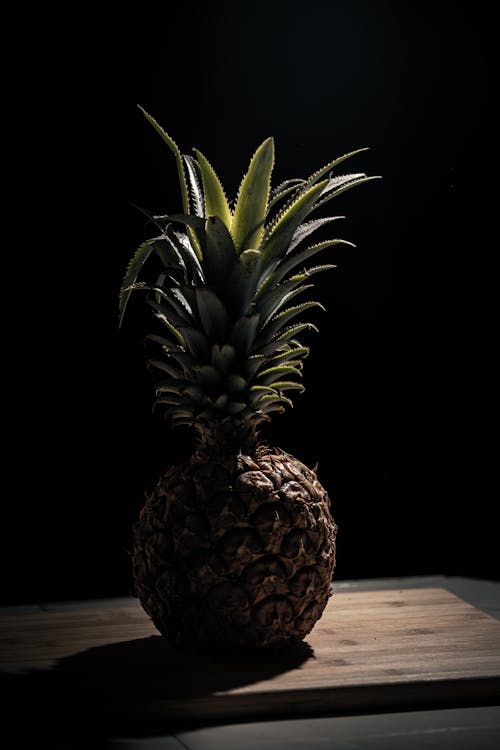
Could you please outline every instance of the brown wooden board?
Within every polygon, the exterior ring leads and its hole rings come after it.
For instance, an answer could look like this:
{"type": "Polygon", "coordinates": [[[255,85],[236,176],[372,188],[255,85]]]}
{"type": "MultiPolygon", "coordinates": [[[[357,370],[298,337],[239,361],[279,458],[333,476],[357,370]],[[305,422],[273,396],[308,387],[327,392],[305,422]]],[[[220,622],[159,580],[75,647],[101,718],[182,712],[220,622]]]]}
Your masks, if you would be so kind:
{"type": "Polygon", "coordinates": [[[320,621],[302,645],[278,653],[225,659],[184,654],[172,648],[161,638],[139,605],[87,608],[0,616],[0,657],[4,704],[25,711],[28,718],[35,712],[47,723],[63,715],[75,722],[107,724],[115,730],[136,727],[161,729],[229,720],[387,710],[406,708],[493,703],[500,699],[500,623],[442,588],[341,592],[332,597],[320,621]]]}

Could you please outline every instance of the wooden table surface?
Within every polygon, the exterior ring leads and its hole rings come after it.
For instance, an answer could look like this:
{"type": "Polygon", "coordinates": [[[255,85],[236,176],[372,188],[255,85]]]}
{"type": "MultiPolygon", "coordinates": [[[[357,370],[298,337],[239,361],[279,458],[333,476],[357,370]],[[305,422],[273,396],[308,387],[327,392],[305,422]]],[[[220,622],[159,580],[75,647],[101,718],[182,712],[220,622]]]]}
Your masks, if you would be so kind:
{"type": "Polygon", "coordinates": [[[170,732],[179,728],[234,720],[342,714],[413,708],[493,704],[500,698],[500,623],[442,587],[336,592],[320,621],[301,646],[276,654],[226,659],[188,655],[172,649],[158,633],[137,603],[129,602],[112,606],[68,606],[41,611],[14,610],[0,615],[0,653],[3,703],[8,715],[45,729],[70,723],[108,734],[141,731],[170,732]]]}

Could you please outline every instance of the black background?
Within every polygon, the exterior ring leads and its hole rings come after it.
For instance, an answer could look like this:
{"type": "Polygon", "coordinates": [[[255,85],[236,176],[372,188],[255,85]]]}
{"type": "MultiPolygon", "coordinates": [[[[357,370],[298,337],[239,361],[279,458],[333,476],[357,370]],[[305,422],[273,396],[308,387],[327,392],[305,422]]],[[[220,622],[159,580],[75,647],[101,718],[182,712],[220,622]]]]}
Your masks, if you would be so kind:
{"type": "Polygon", "coordinates": [[[144,489],[166,465],[189,453],[189,438],[151,415],[152,389],[144,369],[141,339],[150,321],[136,302],[124,331],[117,330],[117,294],[128,258],[152,230],[131,202],[159,212],[182,210],[173,157],[136,108],[139,102],[163,124],[185,152],[197,145],[214,164],[231,198],[256,146],[269,134],[275,137],[277,154],[274,181],[306,176],[337,155],[367,144],[372,149],[349,162],[345,171],[364,171],[384,178],[338,197],[334,212],[348,215],[338,231],[358,247],[333,251],[338,269],[318,281],[318,296],[327,307],[305,369],[306,392],[287,415],[276,419],[266,437],[311,465],[318,461],[320,478],[330,491],[339,527],[337,579],[439,573],[499,578],[497,530],[492,511],[498,504],[497,293],[494,189],[490,178],[496,158],[492,117],[492,21],[482,4],[391,2],[199,2],[148,4],[114,13],[71,4],[67,10],[34,12],[7,25],[5,35],[14,40],[7,68],[4,156],[8,202],[4,233],[5,285],[4,391],[5,437],[10,448],[5,473],[2,599],[9,602],[130,594],[130,529],[142,503],[144,489]]]}

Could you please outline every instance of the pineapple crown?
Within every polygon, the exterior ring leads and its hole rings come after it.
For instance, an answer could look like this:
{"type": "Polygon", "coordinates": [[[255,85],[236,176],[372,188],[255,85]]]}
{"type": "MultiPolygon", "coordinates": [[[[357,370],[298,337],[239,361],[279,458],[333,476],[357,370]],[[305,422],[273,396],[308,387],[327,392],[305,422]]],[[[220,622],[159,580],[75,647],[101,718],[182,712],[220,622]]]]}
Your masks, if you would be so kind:
{"type": "Polygon", "coordinates": [[[311,260],[322,250],[341,244],[353,246],[350,242],[336,238],[305,246],[304,241],[318,229],[344,216],[307,219],[313,211],[351,188],[377,178],[356,172],[332,177],[332,170],[345,160],[367,149],[358,149],[333,160],[306,179],[290,179],[271,189],[271,175],[274,164],[274,139],[268,138],[258,147],[241,182],[233,211],[213,167],[201,152],[194,148],[195,157],[182,155],[174,141],[146,111],[139,108],[175,155],[181,189],[184,213],[150,217],[160,233],[139,246],[127,268],[120,295],[120,326],[132,291],[145,291],[147,302],[163,326],[163,335],[150,334],[145,338],[156,346],[158,353],[147,361],[148,366],[159,373],[153,409],[161,408],[174,425],[183,424],[197,427],[202,435],[212,428],[231,430],[244,427],[254,430],[256,425],[292,403],[290,393],[303,391],[302,378],[303,360],[310,350],[298,338],[317,326],[303,320],[303,314],[314,308],[325,309],[318,301],[290,302],[313,287],[311,280],[318,273],[335,268],[333,264],[311,265],[311,260]],[[144,265],[153,253],[160,259],[161,272],[153,282],[138,280],[144,265]]]}

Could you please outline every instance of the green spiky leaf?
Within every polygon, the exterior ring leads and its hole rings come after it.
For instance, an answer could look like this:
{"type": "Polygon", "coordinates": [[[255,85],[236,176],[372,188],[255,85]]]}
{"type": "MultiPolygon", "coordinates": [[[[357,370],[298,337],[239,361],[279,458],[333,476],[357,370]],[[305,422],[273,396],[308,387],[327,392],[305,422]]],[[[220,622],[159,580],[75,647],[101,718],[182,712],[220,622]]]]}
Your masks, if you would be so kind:
{"type": "Polygon", "coordinates": [[[305,389],[304,386],[300,383],[292,381],[277,381],[273,383],[273,387],[279,391],[279,392],[289,390],[298,390],[303,393],[305,389]]]}
{"type": "Polygon", "coordinates": [[[192,321],[192,315],[180,304],[176,300],[171,292],[156,286],[152,286],[145,283],[138,283],[129,287],[125,290],[154,292],[156,298],[147,302],[169,318],[174,325],[182,325],[186,323],[190,324],[192,321]],[[161,302],[163,300],[166,305],[161,302]]]}
{"type": "Polygon", "coordinates": [[[171,325],[180,331],[183,326],[190,324],[184,316],[178,315],[174,307],[166,303],[166,301],[156,299],[150,296],[147,300],[147,304],[152,307],[156,315],[162,319],[168,320],[171,325]]]}
{"type": "Polygon", "coordinates": [[[261,337],[264,336],[266,340],[267,340],[277,333],[287,324],[293,319],[307,310],[313,308],[318,308],[324,311],[325,309],[321,303],[313,301],[309,301],[286,309],[276,315],[266,324],[261,333],[261,337]]]}
{"type": "Polygon", "coordinates": [[[166,225],[165,234],[168,240],[175,249],[182,260],[184,266],[189,272],[189,276],[185,278],[185,282],[203,283],[204,277],[201,265],[198,256],[194,250],[190,238],[185,234],[175,229],[170,225],[166,225]]]}
{"type": "Polygon", "coordinates": [[[228,344],[221,346],[217,344],[212,345],[211,358],[211,363],[220,373],[228,373],[231,369],[236,358],[236,351],[234,347],[228,344]]]}
{"type": "Polygon", "coordinates": [[[276,404],[284,403],[293,408],[293,402],[286,397],[280,394],[276,395],[270,394],[265,394],[258,399],[257,404],[260,407],[267,402],[269,405],[276,404]]]}
{"type": "Polygon", "coordinates": [[[206,246],[203,261],[203,267],[204,273],[207,283],[218,288],[224,286],[227,279],[233,268],[237,263],[237,257],[231,235],[226,226],[220,218],[216,216],[210,216],[206,221],[206,246]]]}
{"type": "Polygon", "coordinates": [[[303,331],[313,331],[319,334],[319,329],[314,324],[310,323],[303,323],[291,326],[287,328],[278,335],[275,340],[280,343],[284,341],[287,341],[303,331]]]}
{"type": "Polygon", "coordinates": [[[222,380],[221,372],[211,365],[203,365],[194,368],[194,372],[198,381],[205,387],[209,389],[220,387],[222,380]]]}
{"type": "Polygon", "coordinates": [[[298,185],[304,185],[305,180],[296,178],[285,181],[271,191],[267,211],[268,215],[276,203],[292,192],[297,190],[298,185]]]}
{"type": "Polygon", "coordinates": [[[317,266],[311,267],[306,269],[302,272],[294,276],[289,278],[289,282],[299,282],[303,281],[312,276],[316,274],[328,270],[332,270],[338,267],[334,264],[323,264],[317,266]]]}
{"type": "Polygon", "coordinates": [[[185,343],[185,346],[197,361],[203,362],[208,360],[210,351],[209,342],[205,334],[193,327],[182,327],[181,334],[185,343]]]}
{"type": "Polygon", "coordinates": [[[382,178],[379,176],[371,176],[357,179],[342,185],[338,188],[329,192],[320,200],[312,207],[311,211],[315,210],[337,196],[346,191],[352,188],[357,186],[375,180],[382,178]]]}
{"type": "Polygon", "coordinates": [[[324,181],[311,187],[308,191],[302,194],[281,213],[272,224],[263,241],[262,248],[262,260],[265,271],[273,270],[289,245],[296,230],[305,218],[326,185],[328,181],[324,181]]]}
{"type": "Polygon", "coordinates": [[[244,315],[248,313],[256,292],[260,271],[261,254],[260,251],[250,249],[241,253],[231,272],[225,292],[225,297],[228,303],[235,315],[244,315]]]}
{"type": "Polygon", "coordinates": [[[231,331],[229,338],[229,343],[233,345],[237,351],[240,357],[248,357],[252,349],[254,342],[258,324],[260,318],[259,313],[247,316],[243,316],[236,321],[231,331]]]}
{"type": "Polygon", "coordinates": [[[340,164],[350,158],[369,149],[365,147],[344,154],[330,162],[320,169],[318,170],[305,180],[304,185],[299,188],[299,192],[318,182],[322,178],[329,173],[340,164]]]}
{"type": "Polygon", "coordinates": [[[207,288],[196,289],[197,304],[201,323],[206,334],[209,340],[216,343],[223,344],[226,338],[228,329],[228,317],[225,307],[219,298],[214,292],[207,288]]]}
{"type": "Polygon", "coordinates": [[[273,387],[265,385],[254,385],[249,388],[250,396],[250,400],[253,402],[257,401],[263,397],[271,396],[279,398],[279,393],[273,387]]]}
{"type": "MultiPolygon", "coordinates": [[[[175,157],[181,191],[183,209],[185,214],[190,214],[190,208],[189,191],[186,178],[182,156],[180,151],[176,143],[147,111],[139,105],[139,108],[145,117],[168,146],[173,153],[175,157]]],[[[193,242],[194,248],[197,255],[201,260],[201,252],[196,235],[190,230],[190,235],[193,242]]]]}
{"type": "Polygon", "coordinates": [[[183,155],[190,189],[191,202],[196,216],[204,218],[205,214],[204,195],[198,176],[196,161],[189,155],[183,155]]]}
{"type": "Polygon", "coordinates": [[[283,365],[278,365],[264,370],[258,373],[258,377],[259,381],[262,380],[264,385],[273,384],[273,387],[277,389],[278,385],[274,382],[282,376],[288,374],[293,374],[300,377],[302,374],[300,370],[292,365],[283,365]]]}
{"type": "MultiPolygon", "coordinates": [[[[173,325],[165,314],[159,310],[154,310],[154,313],[159,320],[165,325],[167,329],[174,337],[180,344],[181,346],[185,346],[185,340],[183,335],[180,330],[173,325]]],[[[155,306],[151,303],[150,301],[151,306],[155,306]]]]}
{"type": "Polygon", "coordinates": [[[265,326],[273,315],[277,313],[283,305],[287,303],[298,295],[314,286],[311,284],[300,285],[302,278],[287,281],[274,287],[269,287],[267,293],[255,301],[256,309],[261,313],[261,329],[265,326]]]}
{"type": "Polygon", "coordinates": [[[201,175],[204,193],[205,209],[205,217],[216,216],[222,220],[227,228],[231,230],[232,217],[228,201],[221,183],[211,164],[206,158],[200,150],[194,149],[201,175]]]}
{"type": "Polygon", "coordinates": [[[272,138],[268,138],[261,145],[252,157],[248,171],[242,181],[240,186],[231,229],[236,249],[239,252],[246,249],[258,249],[262,238],[270,187],[271,174],[274,164],[274,142],[272,138]]]}
{"type": "Polygon", "coordinates": [[[284,363],[289,364],[298,357],[299,358],[306,358],[309,354],[311,350],[307,347],[298,346],[292,347],[287,345],[286,349],[271,357],[270,356],[268,362],[275,363],[280,362],[284,363]]]}
{"type": "Polygon", "coordinates": [[[343,216],[335,216],[331,217],[326,217],[309,221],[302,224],[298,227],[293,236],[287,251],[287,254],[291,253],[305,238],[318,229],[334,221],[346,218],[343,216]]]}
{"type": "Polygon", "coordinates": [[[186,214],[189,214],[190,210],[189,194],[188,189],[181,152],[175,142],[158,123],[155,118],[150,115],[142,106],[138,105],[140,110],[148,121],[166,143],[175,156],[182,198],[183,209],[186,214]]]}
{"type": "Polygon", "coordinates": [[[132,285],[135,283],[142,268],[153,251],[153,240],[147,240],[139,246],[128,265],[120,291],[119,306],[119,327],[122,325],[126,308],[130,297],[132,285]]]}
{"type": "Polygon", "coordinates": [[[356,247],[353,243],[345,240],[336,238],[310,246],[286,258],[266,280],[259,290],[258,296],[264,293],[264,291],[274,284],[280,283],[293,269],[307,261],[319,252],[332,246],[339,245],[345,245],[351,247],[356,247]]]}
{"type": "Polygon", "coordinates": [[[248,384],[246,380],[242,376],[238,374],[233,373],[224,378],[224,387],[229,394],[233,394],[240,393],[246,390],[248,384]]]}

